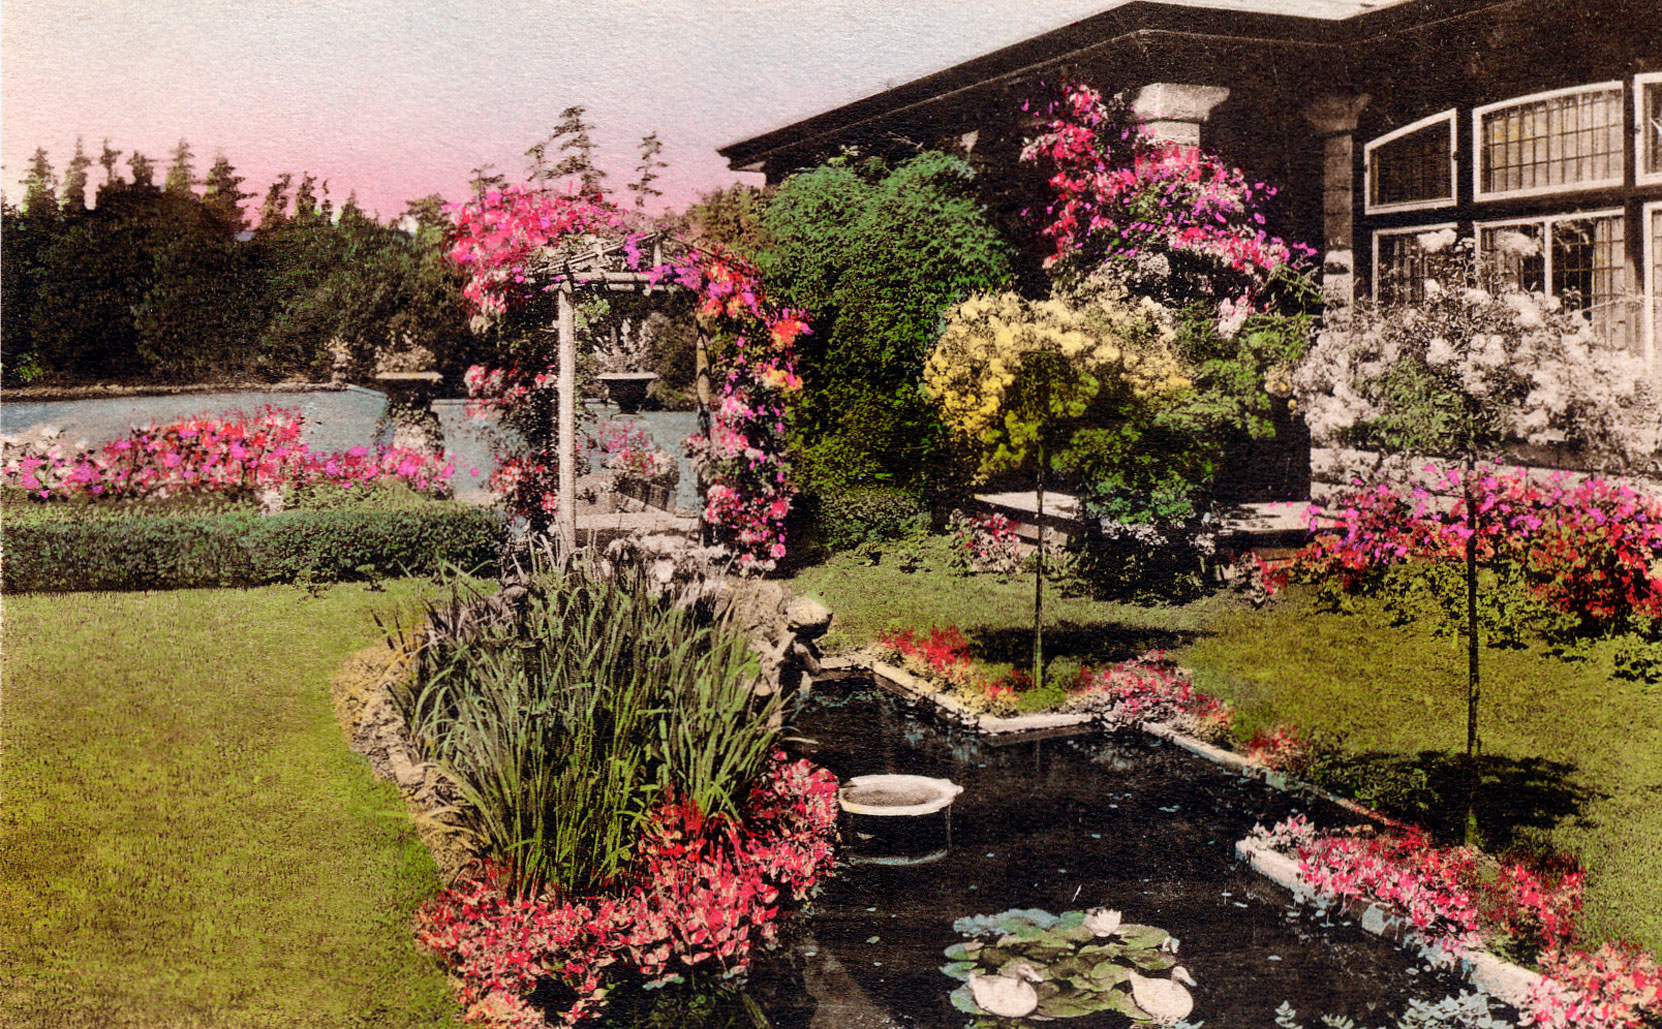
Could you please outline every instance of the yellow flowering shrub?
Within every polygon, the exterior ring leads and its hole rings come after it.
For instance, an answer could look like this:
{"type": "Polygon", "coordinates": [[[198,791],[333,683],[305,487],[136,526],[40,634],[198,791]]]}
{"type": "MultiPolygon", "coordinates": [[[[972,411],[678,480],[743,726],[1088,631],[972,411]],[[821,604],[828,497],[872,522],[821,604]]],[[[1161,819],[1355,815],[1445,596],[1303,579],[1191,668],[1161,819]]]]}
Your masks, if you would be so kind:
{"type": "Polygon", "coordinates": [[[948,311],[945,328],[924,367],[924,388],[939,402],[944,422],[982,453],[981,473],[1020,466],[1044,433],[1078,421],[1100,395],[1114,390],[1145,400],[1189,386],[1171,349],[1172,329],[1161,321],[1156,308],[1104,290],[1081,304],[1055,299],[1032,301],[1011,292],[973,296],[948,311]]]}

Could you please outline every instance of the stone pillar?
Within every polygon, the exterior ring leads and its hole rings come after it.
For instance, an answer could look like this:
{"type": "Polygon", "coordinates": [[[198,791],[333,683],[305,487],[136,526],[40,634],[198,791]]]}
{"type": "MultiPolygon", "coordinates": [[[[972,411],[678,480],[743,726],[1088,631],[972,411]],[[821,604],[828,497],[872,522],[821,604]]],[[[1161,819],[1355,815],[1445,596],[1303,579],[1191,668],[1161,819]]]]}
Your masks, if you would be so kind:
{"type": "Polygon", "coordinates": [[[1356,96],[1328,95],[1304,107],[1303,116],[1323,142],[1323,249],[1322,291],[1327,305],[1334,310],[1348,307],[1355,301],[1354,250],[1354,135],[1358,117],[1370,99],[1367,94],[1356,96]]]}
{"type": "Polygon", "coordinates": [[[1208,118],[1214,108],[1228,98],[1230,90],[1226,87],[1170,83],[1152,83],[1141,88],[1133,101],[1132,107],[1147,133],[1155,138],[1188,147],[1198,147],[1201,142],[1201,126],[1208,118]]]}

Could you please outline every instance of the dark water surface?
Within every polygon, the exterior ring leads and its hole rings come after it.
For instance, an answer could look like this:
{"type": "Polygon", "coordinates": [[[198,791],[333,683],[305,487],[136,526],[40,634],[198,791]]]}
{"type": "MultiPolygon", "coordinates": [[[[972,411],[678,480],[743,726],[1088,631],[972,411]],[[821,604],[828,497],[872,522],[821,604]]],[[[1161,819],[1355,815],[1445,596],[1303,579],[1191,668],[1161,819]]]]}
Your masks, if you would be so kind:
{"type": "MultiPolygon", "coordinates": [[[[1194,755],[1139,733],[1102,734],[995,745],[982,735],[942,723],[931,711],[861,683],[820,683],[794,714],[799,751],[844,778],[869,773],[906,773],[948,778],[965,788],[952,810],[952,845],[944,860],[908,868],[865,864],[842,867],[817,905],[810,931],[867,995],[901,1025],[961,1029],[971,1018],[952,1009],[946,995],[957,983],[940,972],[957,917],[1026,907],[1059,913],[1102,905],[1122,910],[1126,921],[1157,926],[1180,939],[1178,960],[1196,979],[1194,1021],[1219,1029],[1274,1028],[1276,1006],[1290,1000],[1304,1025],[1316,1025],[1322,1014],[1347,1015],[1368,1028],[1391,1023],[1413,997],[1433,1001],[1463,991],[1458,976],[1427,968],[1412,955],[1351,925],[1291,907],[1288,895],[1235,859],[1233,845],[1259,822],[1268,825],[1303,808],[1302,803],[1257,781],[1241,779],[1194,755]]],[[[1079,1028],[1128,1024],[1120,1015],[1102,1014],[1052,1023],[1079,1028]]],[[[1323,825],[1341,821],[1330,812],[1310,812],[1323,825]]]]}

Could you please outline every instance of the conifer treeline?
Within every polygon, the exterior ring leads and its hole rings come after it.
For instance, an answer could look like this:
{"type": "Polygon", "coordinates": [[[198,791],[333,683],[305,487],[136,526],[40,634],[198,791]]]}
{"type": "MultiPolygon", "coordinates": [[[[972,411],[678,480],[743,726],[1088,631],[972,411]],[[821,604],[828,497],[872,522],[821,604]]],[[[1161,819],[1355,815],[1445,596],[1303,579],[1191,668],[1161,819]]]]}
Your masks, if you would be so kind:
{"type": "Polygon", "coordinates": [[[350,196],[336,209],[327,187],[311,174],[279,176],[260,199],[252,232],[244,179],[223,155],[199,178],[191,147],[181,139],[158,186],[156,163],[138,151],[125,155],[105,141],[95,161],[78,145],[59,180],[44,149],[34,152],[20,204],[0,204],[4,315],[0,357],[7,384],[30,382],[268,380],[327,377],[342,362],[357,376],[370,372],[375,361],[424,348],[444,366],[464,359],[469,342],[457,273],[443,255],[447,221],[438,195],[415,200],[395,222],[381,225],[350,196]],[[89,206],[90,173],[96,165],[103,173],[89,206]]]}

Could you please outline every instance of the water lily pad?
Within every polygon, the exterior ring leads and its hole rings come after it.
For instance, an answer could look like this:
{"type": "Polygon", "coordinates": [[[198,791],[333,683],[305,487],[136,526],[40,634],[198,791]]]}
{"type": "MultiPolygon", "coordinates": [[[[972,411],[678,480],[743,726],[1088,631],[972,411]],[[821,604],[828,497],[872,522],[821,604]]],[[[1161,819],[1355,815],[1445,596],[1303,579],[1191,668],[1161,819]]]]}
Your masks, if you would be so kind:
{"type": "Polygon", "coordinates": [[[998,932],[1015,935],[1019,927],[1049,928],[1057,923],[1058,917],[1041,909],[1011,909],[997,914],[967,916],[954,921],[953,929],[962,935],[975,936],[998,932]]]}
{"type": "Polygon", "coordinates": [[[954,944],[946,949],[945,956],[954,961],[973,960],[981,951],[984,945],[981,941],[973,940],[965,942],[954,944]]]}
{"type": "Polygon", "coordinates": [[[1089,973],[1091,978],[1106,988],[1129,980],[1130,970],[1110,959],[1102,961],[1093,966],[1089,973]]]}
{"type": "Polygon", "coordinates": [[[975,1003],[968,984],[952,990],[948,997],[955,1009],[968,1014],[977,1015],[986,1014],[975,1003]]]}
{"type": "Polygon", "coordinates": [[[1057,928],[1066,929],[1072,929],[1082,926],[1087,913],[1083,911],[1068,911],[1059,916],[1057,923],[1057,928]]]}
{"type": "Polygon", "coordinates": [[[1156,948],[1168,938],[1169,934],[1165,931],[1156,927],[1129,923],[1123,923],[1118,927],[1117,936],[1127,948],[1156,948]]]}
{"type": "Polygon", "coordinates": [[[963,982],[967,982],[970,974],[977,966],[974,961],[957,961],[941,966],[940,970],[948,976],[963,982]]]}
{"type": "Polygon", "coordinates": [[[1113,1003],[1108,995],[1103,994],[1068,991],[1040,1001],[1037,1010],[1039,1014],[1053,1018],[1079,1017],[1100,1011],[1113,1009],[1113,1003]]]}

